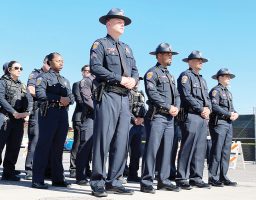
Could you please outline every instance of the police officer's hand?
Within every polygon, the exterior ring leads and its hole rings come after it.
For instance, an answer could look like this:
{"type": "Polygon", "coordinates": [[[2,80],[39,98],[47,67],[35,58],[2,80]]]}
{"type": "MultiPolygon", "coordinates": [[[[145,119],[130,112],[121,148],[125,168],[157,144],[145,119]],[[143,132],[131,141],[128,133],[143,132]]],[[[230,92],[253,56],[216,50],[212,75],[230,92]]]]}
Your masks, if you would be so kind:
{"type": "Polygon", "coordinates": [[[120,84],[124,86],[128,89],[132,89],[136,84],[136,82],[134,78],[128,77],[122,77],[120,84]]]}
{"type": "Polygon", "coordinates": [[[137,117],[136,119],[135,117],[134,123],[135,121],[135,125],[140,125],[144,123],[144,118],[137,117]]]}
{"type": "Polygon", "coordinates": [[[60,100],[60,104],[63,106],[68,106],[70,102],[70,98],[68,97],[61,97],[60,100]]]}
{"type": "Polygon", "coordinates": [[[210,112],[211,112],[209,108],[208,107],[204,107],[202,113],[201,111],[201,116],[205,119],[209,119],[210,112]]]}
{"type": "Polygon", "coordinates": [[[231,121],[235,121],[239,116],[238,113],[232,112],[231,111],[231,115],[230,119],[231,121]]]}
{"type": "Polygon", "coordinates": [[[173,117],[177,116],[177,115],[179,111],[180,110],[176,107],[171,105],[171,107],[169,111],[169,114],[173,116],[173,117]]]}

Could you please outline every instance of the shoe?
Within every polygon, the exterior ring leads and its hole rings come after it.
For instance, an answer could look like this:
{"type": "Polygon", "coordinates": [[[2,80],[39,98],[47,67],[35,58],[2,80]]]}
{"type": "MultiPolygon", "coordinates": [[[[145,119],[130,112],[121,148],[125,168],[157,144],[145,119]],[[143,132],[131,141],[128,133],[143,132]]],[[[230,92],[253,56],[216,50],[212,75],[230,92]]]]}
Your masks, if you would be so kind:
{"type": "Polygon", "coordinates": [[[3,173],[2,176],[1,180],[8,181],[20,181],[20,177],[18,177],[14,174],[7,174],[3,173]]]}
{"type": "Polygon", "coordinates": [[[223,187],[224,185],[221,181],[212,179],[211,177],[208,181],[208,185],[209,184],[215,187],[223,187]]]}
{"type": "Polygon", "coordinates": [[[233,182],[229,180],[223,180],[222,183],[226,186],[235,186],[233,187],[237,186],[237,182],[233,182]]]}
{"type": "Polygon", "coordinates": [[[83,186],[88,186],[89,185],[89,181],[86,179],[82,180],[76,181],[76,184],[83,186]]]}
{"type": "Polygon", "coordinates": [[[25,180],[32,180],[32,171],[26,171],[26,175],[24,177],[25,180]]]}
{"type": "Polygon", "coordinates": [[[139,183],[141,180],[141,178],[137,176],[128,176],[127,179],[128,182],[132,182],[139,183]]]}
{"type": "Polygon", "coordinates": [[[147,185],[141,185],[140,187],[140,191],[146,193],[148,193],[155,194],[155,190],[153,186],[151,185],[145,186],[147,185]]]}
{"type": "Polygon", "coordinates": [[[86,170],[86,175],[87,177],[91,177],[92,173],[92,171],[90,170],[86,170]]]}
{"type": "Polygon", "coordinates": [[[92,195],[98,197],[107,197],[108,195],[104,187],[102,185],[101,187],[97,186],[93,188],[92,191],[92,195]]]}
{"type": "Polygon", "coordinates": [[[180,191],[180,187],[177,186],[171,183],[168,184],[164,184],[160,182],[158,182],[157,186],[157,190],[165,190],[179,192],[180,191]]]}
{"type": "Polygon", "coordinates": [[[210,185],[206,183],[201,180],[202,181],[194,181],[190,180],[189,183],[190,185],[195,187],[202,188],[210,189],[212,187],[210,185]]]}
{"type": "Polygon", "coordinates": [[[42,182],[38,183],[36,182],[32,182],[32,188],[41,189],[48,189],[48,185],[42,182]]]}
{"type": "Polygon", "coordinates": [[[177,181],[176,184],[177,186],[184,190],[191,190],[192,188],[190,184],[186,181],[177,181]]]}
{"type": "Polygon", "coordinates": [[[16,175],[20,175],[22,172],[18,170],[14,170],[14,174],[16,175]]]}
{"type": "Polygon", "coordinates": [[[120,180],[122,184],[126,184],[127,183],[126,179],[122,176],[121,176],[117,179],[120,180]]]}
{"type": "Polygon", "coordinates": [[[72,178],[76,178],[76,170],[70,170],[70,176],[68,177],[72,178]]]}
{"type": "Polygon", "coordinates": [[[121,194],[126,195],[132,195],[134,192],[134,190],[128,189],[123,186],[118,186],[120,187],[114,186],[112,186],[106,185],[106,189],[107,193],[121,194]]]}
{"type": "Polygon", "coordinates": [[[59,187],[66,187],[67,188],[71,186],[71,183],[69,183],[65,181],[60,181],[62,182],[52,182],[52,186],[59,187]]]}

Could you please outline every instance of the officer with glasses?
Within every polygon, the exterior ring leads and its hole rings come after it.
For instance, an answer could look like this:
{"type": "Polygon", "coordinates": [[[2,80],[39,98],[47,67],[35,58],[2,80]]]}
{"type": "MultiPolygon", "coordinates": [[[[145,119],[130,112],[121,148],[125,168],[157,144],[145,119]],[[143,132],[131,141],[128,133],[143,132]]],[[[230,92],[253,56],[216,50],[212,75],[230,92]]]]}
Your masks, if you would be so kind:
{"type": "MultiPolygon", "coordinates": [[[[31,99],[29,95],[26,91],[26,87],[19,79],[22,70],[21,64],[16,61],[10,61],[4,75],[0,78],[0,114],[4,115],[4,119],[3,124],[0,131],[0,155],[1,155],[4,147],[6,144],[6,149],[3,164],[3,169],[2,180],[14,181],[18,181],[21,179],[16,176],[15,165],[17,161],[23,136],[24,130],[24,120],[29,114],[32,109],[31,99]]],[[[2,162],[1,156],[0,157],[0,165],[2,162]]]]}

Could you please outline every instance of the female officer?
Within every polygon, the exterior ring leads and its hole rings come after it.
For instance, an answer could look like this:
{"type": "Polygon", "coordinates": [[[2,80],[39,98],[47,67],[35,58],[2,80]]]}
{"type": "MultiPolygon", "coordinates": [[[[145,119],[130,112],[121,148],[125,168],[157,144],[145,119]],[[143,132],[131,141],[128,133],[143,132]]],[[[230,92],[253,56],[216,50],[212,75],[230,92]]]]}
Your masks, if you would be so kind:
{"type": "Polygon", "coordinates": [[[1,156],[4,147],[6,144],[6,150],[3,165],[3,169],[2,180],[18,181],[21,179],[15,175],[15,165],[16,164],[23,136],[24,118],[28,116],[30,112],[28,111],[32,109],[32,105],[29,104],[29,97],[26,92],[26,86],[20,82],[19,78],[21,74],[22,69],[21,64],[16,61],[11,61],[8,65],[6,72],[0,79],[0,113],[5,116],[3,124],[0,131],[0,165],[2,161],[1,156]]]}
{"type": "Polygon", "coordinates": [[[49,156],[51,156],[52,182],[52,186],[63,187],[68,187],[69,183],[65,182],[64,177],[64,171],[62,163],[62,157],[64,144],[68,130],[68,106],[74,102],[72,94],[68,80],[59,74],[63,67],[63,61],[62,56],[58,53],[55,52],[48,55],[48,59],[47,63],[50,67],[49,71],[38,76],[36,86],[36,96],[39,102],[39,119],[38,117],[39,125],[39,137],[35,152],[33,163],[33,167],[32,188],[45,189],[49,188],[44,182],[44,173],[47,166],[49,156]]]}

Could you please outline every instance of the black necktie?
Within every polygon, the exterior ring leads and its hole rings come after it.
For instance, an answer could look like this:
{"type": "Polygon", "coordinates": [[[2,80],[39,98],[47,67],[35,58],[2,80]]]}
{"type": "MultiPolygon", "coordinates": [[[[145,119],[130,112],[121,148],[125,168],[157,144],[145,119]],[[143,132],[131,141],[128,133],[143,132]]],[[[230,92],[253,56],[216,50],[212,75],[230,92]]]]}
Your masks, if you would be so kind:
{"type": "Polygon", "coordinates": [[[119,43],[117,42],[116,41],[116,46],[119,56],[122,70],[122,74],[123,76],[128,77],[128,71],[127,69],[125,60],[123,56],[124,56],[123,53],[123,51],[122,51],[119,43]]]}
{"type": "Polygon", "coordinates": [[[205,93],[205,89],[203,83],[202,84],[203,80],[200,79],[200,76],[198,76],[199,81],[200,83],[201,91],[204,103],[204,107],[208,106],[207,103],[207,98],[205,93]]]}
{"type": "Polygon", "coordinates": [[[170,71],[166,70],[166,74],[169,80],[171,92],[172,94],[172,104],[175,105],[175,101],[174,92],[175,90],[174,89],[173,80],[172,82],[172,77],[169,72],[170,71]]]}
{"type": "Polygon", "coordinates": [[[228,110],[231,111],[231,105],[229,93],[227,88],[224,89],[227,99],[228,99],[228,110]]]}

